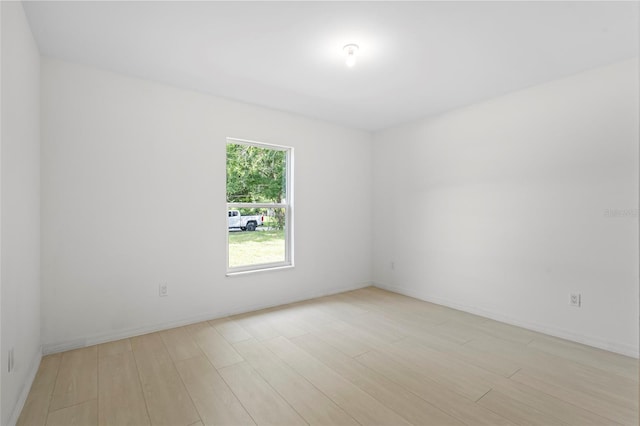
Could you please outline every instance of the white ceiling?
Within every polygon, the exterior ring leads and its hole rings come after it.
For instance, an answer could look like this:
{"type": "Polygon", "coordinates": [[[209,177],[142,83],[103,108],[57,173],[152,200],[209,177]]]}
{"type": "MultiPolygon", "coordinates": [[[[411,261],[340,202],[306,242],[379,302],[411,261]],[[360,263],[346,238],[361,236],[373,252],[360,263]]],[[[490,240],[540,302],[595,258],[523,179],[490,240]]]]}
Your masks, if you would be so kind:
{"type": "Polygon", "coordinates": [[[633,2],[228,2],[27,2],[23,4],[42,54],[127,74],[368,130],[377,130],[596,67],[639,55],[639,3],[633,2]],[[360,44],[358,63],[352,69],[345,67],[342,45],[349,43],[360,44]]]}

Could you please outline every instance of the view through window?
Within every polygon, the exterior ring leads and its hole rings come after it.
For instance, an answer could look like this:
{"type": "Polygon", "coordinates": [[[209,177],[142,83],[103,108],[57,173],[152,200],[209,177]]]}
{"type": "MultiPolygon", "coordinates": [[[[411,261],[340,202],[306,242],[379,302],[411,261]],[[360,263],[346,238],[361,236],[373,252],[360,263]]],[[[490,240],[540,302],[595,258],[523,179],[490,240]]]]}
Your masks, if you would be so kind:
{"type": "Polygon", "coordinates": [[[286,147],[232,139],[228,139],[226,167],[227,177],[226,182],[228,225],[228,272],[236,272],[292,265],[291,240],[292,229],[291,177],[292,149],[286,147]]]}

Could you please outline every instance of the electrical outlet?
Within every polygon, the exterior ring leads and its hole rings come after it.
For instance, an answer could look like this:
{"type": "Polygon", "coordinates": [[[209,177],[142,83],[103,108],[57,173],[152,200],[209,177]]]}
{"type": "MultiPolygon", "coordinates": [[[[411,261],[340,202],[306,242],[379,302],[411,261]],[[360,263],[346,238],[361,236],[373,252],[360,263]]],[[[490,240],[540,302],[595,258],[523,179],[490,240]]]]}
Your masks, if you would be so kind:
{"type": "Polygon", "coordinates": [[[165,284],[160,284],[159,287],[159,296],[161,297],[168,296],[168,286],[165,282],[165,284]]]}
{"type": "Polygon", "coordinates": [[[15,366],[14,353],[14,348],[11,348],[8,352],[8,371],[9,373],[13,372],[15,366]]]}
{"type": "Polygon", "coordinates": [[[571,293],[570,295],[569,302],[570,306],[579,307],[581,306],[581,294],[579,293],[571,293]]]}

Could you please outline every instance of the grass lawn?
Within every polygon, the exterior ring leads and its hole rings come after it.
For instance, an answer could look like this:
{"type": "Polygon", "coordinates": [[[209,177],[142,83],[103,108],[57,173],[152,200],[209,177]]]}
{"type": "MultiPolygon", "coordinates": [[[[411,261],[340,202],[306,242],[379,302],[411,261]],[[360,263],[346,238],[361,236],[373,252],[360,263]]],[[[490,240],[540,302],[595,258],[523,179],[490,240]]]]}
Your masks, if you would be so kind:
{"type": "Polygon", "coordinates": [[[281,262],[285,260],[285,245],[284,230],[259,230],[255,231],[229,231],[229,267],[234,267],[277,262],[281,262]]]}

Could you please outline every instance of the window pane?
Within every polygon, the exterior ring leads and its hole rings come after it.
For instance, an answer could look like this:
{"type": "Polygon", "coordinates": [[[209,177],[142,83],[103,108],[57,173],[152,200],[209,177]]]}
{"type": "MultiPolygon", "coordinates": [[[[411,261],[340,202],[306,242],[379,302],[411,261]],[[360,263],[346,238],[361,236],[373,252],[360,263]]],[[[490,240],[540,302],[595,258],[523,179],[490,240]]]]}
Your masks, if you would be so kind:
{"type": "Polygon", "coordinates": [[[261,224],[251,231],[252,227],[239,223],[240,227],[229,230],[229,267],[234,268],[253,265],[286,262],[286,208],[274,208],[272,209],[240,209],[240,220],[253,221],[261,224]]]}
{"type": "Polygon", "coordinates": [[[281,203],[286,202],[286,151],[234,143],[227,143],[227,202],[262,203],[281,203]]]}

